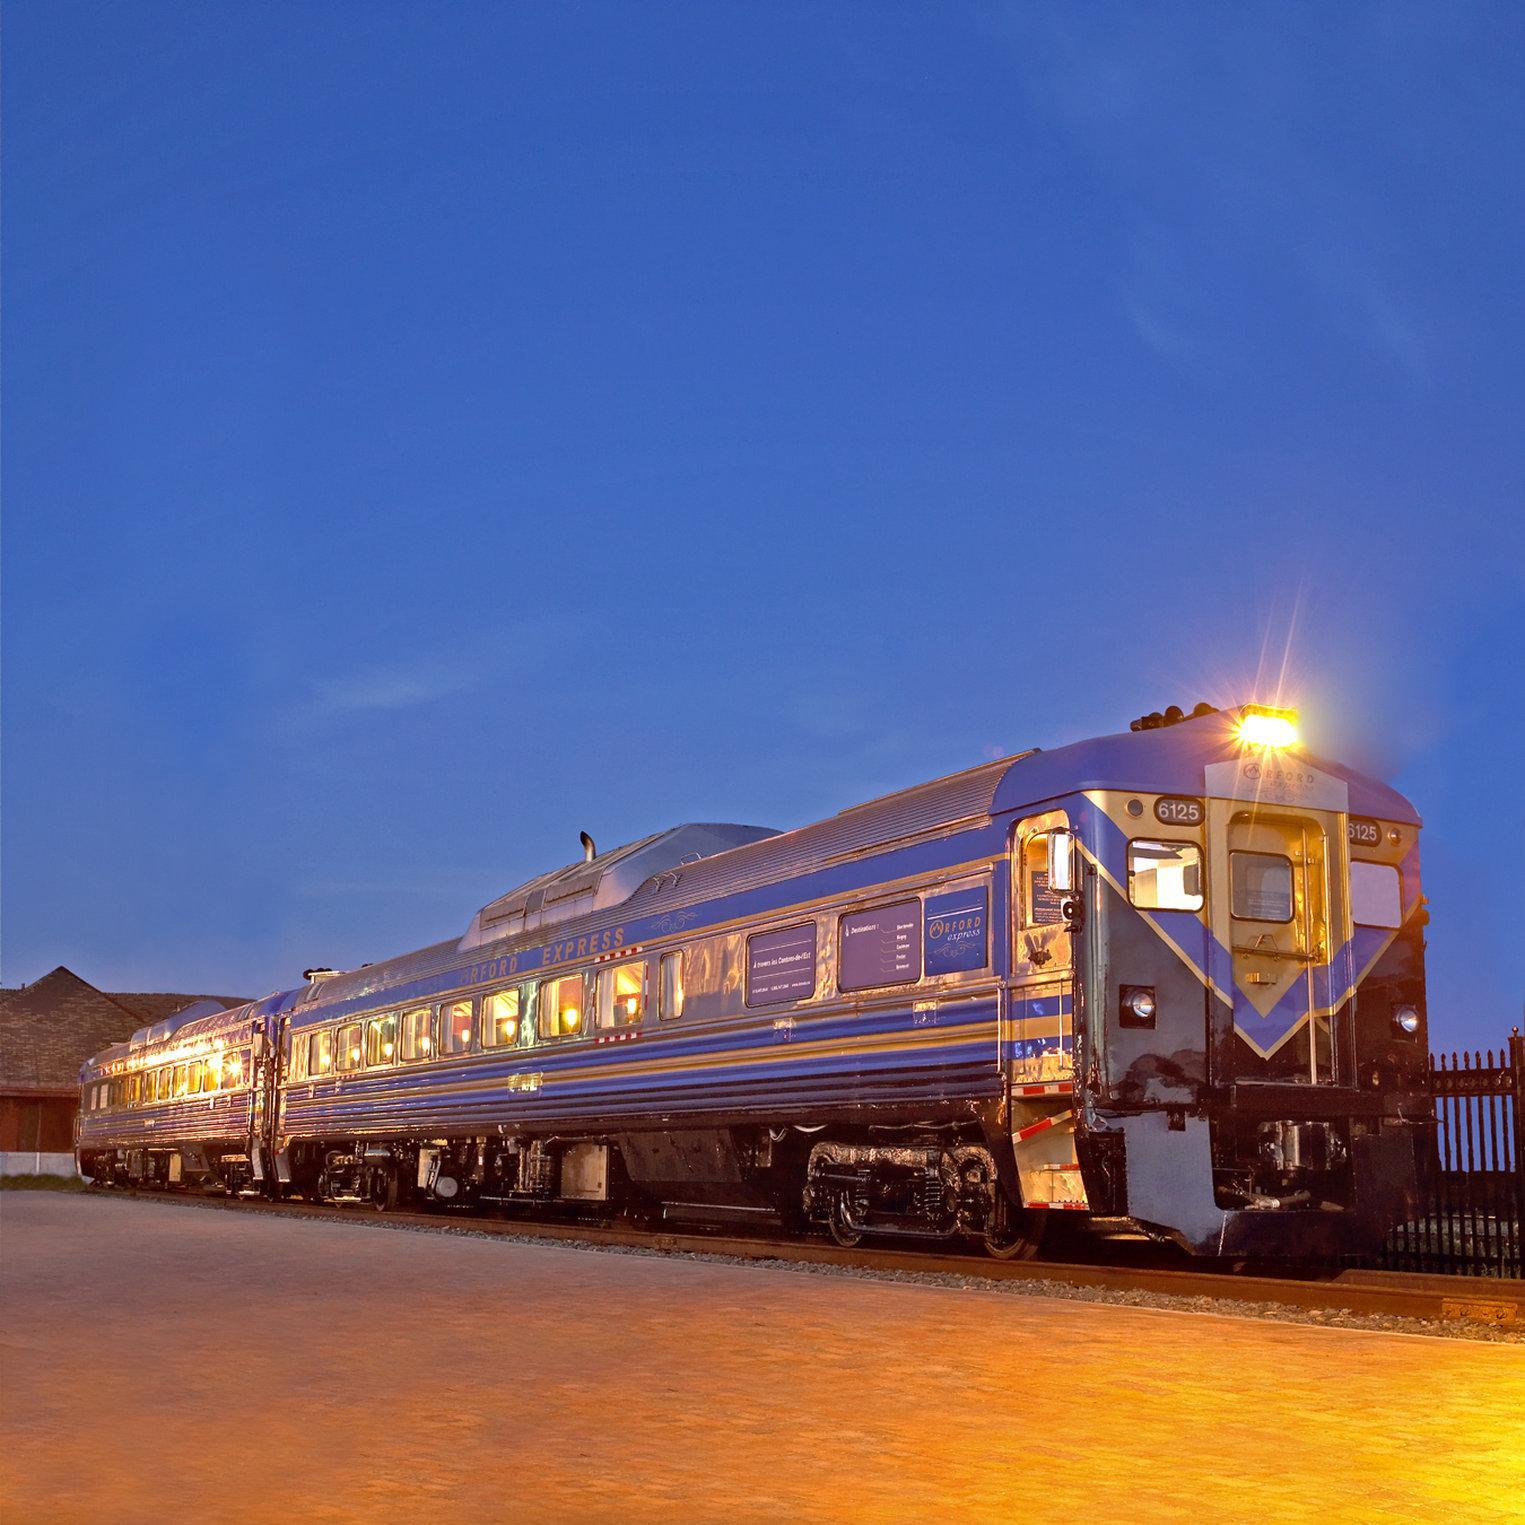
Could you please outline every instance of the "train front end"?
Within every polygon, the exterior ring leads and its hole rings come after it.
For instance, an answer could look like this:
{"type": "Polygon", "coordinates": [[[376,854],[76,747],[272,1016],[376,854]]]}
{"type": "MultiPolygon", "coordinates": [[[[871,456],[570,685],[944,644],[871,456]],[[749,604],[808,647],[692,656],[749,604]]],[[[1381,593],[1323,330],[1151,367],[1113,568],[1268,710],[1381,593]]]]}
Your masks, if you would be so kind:
{"type": "Polygon", "coordinates": [[[1293,713],[1248,706],[1169,723],[1160,716],[1141,722],[1137,775],[1149,788],[1089,788],[1075,808],[1077,1025],[1076,1150],[1092,1215],[1126,1220],[1202,1254],[1230,1256],[1338,1256],[1368,1252],[1414,1213],[1430,1118],[1417,814],[1388,787],[1304,752],[1293,713]]]}

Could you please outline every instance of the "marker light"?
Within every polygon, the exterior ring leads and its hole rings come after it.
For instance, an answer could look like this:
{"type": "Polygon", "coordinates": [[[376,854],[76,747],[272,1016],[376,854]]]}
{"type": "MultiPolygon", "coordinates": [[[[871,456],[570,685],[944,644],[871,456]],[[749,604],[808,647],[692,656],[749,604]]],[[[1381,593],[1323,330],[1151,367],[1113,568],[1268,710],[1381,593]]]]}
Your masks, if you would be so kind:
{"type": "Polygon", "coordinates": [[[1279,710],[1257,707],[1246,707],[1239,724],[1238,735],[1241,742],[1252,747],[1278,749],[1296,745],[1300,740],[1296,722],[1296,712],[1292,710],[1279,710]]]}
{"type": "Polygon", "coordinates": [[[1413,1036],[1417,1034],[1420,1024],[1420,1017],[1416,1008],[1411,1005],[1401,1006],[1395,1011],[1393,1020],[1398,1029],[1407,1036],[1413,1036]]]}

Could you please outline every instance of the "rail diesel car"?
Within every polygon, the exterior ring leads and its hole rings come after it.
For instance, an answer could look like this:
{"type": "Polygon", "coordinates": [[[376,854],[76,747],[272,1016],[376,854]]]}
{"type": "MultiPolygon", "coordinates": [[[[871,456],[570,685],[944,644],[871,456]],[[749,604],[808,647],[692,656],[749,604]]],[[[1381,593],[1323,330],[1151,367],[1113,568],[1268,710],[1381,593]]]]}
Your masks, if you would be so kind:
{"type": "Polygon", "coordinates": [[[1303,750],[1291,711],[1198,708],[1147,716],[1126,733],[992,761],[787,832],[730,824],[685,824],[603,853],[585,835],[583,856],[480,907],[461,937],[349,972],[311,971],[305,985],[229,1011],[184,1013],[96,1056],[82,1068],[78,1165],[93,1180],[352,1203],[715,1216],[826,1230],[846,1244],[877,1233],[976,1239],[1000,1255],[1028,1253],[1060,1213],[1104,1231],[1142,1233],[1209,1256],[1344,1254],[1372,1246],[1412,1211],[1429,1115],[1417,813],[1387,785],[1303,750]]]}

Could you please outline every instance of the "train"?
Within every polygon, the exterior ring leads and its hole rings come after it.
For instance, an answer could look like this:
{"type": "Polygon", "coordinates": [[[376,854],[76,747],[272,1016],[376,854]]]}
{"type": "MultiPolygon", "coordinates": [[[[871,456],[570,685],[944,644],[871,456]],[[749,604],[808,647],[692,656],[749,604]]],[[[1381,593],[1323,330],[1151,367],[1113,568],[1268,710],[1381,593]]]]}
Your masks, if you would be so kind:
{"type": "Polygon", "coordinates": [[[1161,1241],[1201,1257],[1327,1257],[1365,1254],[1414,1213],[1430,1123],[1418,813],[1387,784],[1304,748],[1295,711],[1258,703],[1147,714],[1119,733],[1002,758],[870,801],[794,830],[689,822],[604,852],[583,832],[581,855],[479,907],[460,937],[350,971],[308,970],[302,985],[226,1011],[192,1007],[89,1059],[82,1068],[76,1161],[92,1182],[402,1208],[769,1224],[771,1232],[949,1240],[1008,1257],[1036,1254],[1054,1226],[1161,1241]]]}

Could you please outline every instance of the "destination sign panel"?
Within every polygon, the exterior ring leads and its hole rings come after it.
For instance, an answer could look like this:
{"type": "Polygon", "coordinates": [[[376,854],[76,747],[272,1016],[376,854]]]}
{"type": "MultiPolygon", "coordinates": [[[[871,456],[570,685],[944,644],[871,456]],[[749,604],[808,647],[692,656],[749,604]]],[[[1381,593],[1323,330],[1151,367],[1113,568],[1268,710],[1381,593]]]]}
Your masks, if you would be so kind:
{"type": "Polygon", "coordinates": [[[913,982],[920,977],[921,941],[921,905],[916,899],[842,917],[838,984],[845,990],[913,982]]]}

